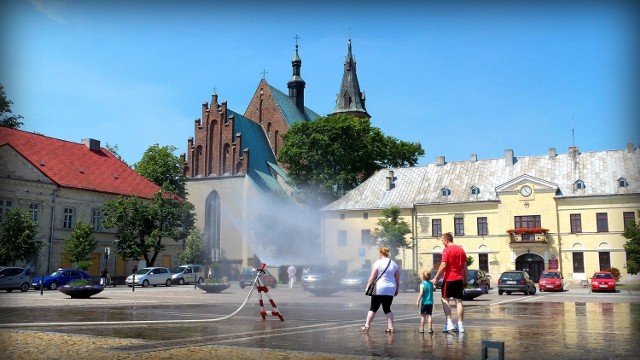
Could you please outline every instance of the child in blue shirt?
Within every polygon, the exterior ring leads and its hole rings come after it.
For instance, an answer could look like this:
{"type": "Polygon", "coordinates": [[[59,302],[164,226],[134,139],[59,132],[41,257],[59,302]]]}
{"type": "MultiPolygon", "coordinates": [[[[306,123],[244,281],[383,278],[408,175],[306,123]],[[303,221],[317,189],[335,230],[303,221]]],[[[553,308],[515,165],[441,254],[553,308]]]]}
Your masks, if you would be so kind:
{"type": "Polygon", "coordinates": [[[416,303],[419,309],[419,312],[421,316],[420,327],[418,332],[423,333],[425,332],[425,321],[426,319],[429,328],[428,332],[433,334],[432,323],[433,299],[433,291],[434,293],[433,285],[430,281],[431,275],[431,271],[425,270],[422,274],[423,283],[420,286],[420,290],[418,298],[416,303]]]}

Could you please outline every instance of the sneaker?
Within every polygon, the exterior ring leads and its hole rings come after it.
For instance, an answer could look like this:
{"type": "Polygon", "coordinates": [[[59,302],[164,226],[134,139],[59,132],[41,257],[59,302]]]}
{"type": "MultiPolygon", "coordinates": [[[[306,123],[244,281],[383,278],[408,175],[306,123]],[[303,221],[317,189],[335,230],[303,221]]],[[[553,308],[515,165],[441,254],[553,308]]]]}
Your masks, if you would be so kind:
{"type": "Polygon", "coordinates": [[[458,332],[458,328],[457,325],[453,325],[453,327],[452,328],[448,328],[446,324],[445,324],[442,330],[443,333],[454,332],[458,332]]]}
{"type": "Polygon", "coordinates": [[[465,331],[464,326],[458,326],[457,331],[460,333],[464,333],[465,331]]]}
{"type": "Polygon", "coordinates": [[[428,333],[429,332],[431,334],[435,333],[434,332],[434,330],[433,329],[429,329],[428,333]]]}
{"type": "Polygon", "coordinates": [[[420,333],[424,333],[424,331],[425,333],[424,328],[421,328],[417,331],[420,333]]]}

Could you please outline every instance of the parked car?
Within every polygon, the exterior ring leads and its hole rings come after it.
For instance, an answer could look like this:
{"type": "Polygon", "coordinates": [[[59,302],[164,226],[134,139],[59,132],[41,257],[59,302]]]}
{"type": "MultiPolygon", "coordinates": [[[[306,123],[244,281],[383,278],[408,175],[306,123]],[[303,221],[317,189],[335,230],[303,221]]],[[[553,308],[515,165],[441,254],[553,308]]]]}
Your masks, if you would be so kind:
{"type": "MultiPolygon", "coordinates": [[[[244,268],[240,274],[239,283],[240,287],[244,289],[247,286],[251,286],[256,278],[257,272],[256,268],[244,268]]],[[[268,270],[264,269],[264,273],[260,274],[260,279],[264,285],[268,286],[266,287],[276,288],[277,284],[277,280],[268,270]]]]}
{"type": "Polygon", "coordinates": [[[543,271],[540,277],[538,285],[540,292],[547,291],[563,291],[564,283],[562,274],[558,271],[543,271]]]}
{"type": "Polygon", "coordinates": [[[128,276],[125,281],[126,285],[130,287],[133,286],[138,286],[147,287],[150,285],[154,286],[160,285],[164,285],[168,287],[172,285],[171,273],[168,268],[160,267],[146,267],[138,270],[136,273],[128,276]],[[135,274],[135,284],[134,281],[134,276],[135,274]]]}
{"type": "Polygon", "coordinates": [[[468,270],[467,287],[471,289],[481,289],[483,293],[487,294],[491,286],[490,282],[491,280],[490,276],[481,270],[468,270]]]}
{"type": "Polygon", "coordinates": [[[417,292],[420,288],[420,284],[422,283],[421,277],[414,271],[410,270],[400,269],[399,272],[400,278],[400,282],[399,287],[401,291],[405,292],[409,290],[409,289],[413,290],[417,292]]]}
{"type": "Polygon", "coordinates": [[[341,281],[345,274],[341,268],[333,266],[319,265],[310,267],[307,271],[304,271],[301,279],[303,289],[316,295],[320,295],[324,296],[333,294],[341,289],[341,281]]]}
{"type": "Polygon", "coordinates": [[[371,273],[371,270],[361,269],[351,271],[348,275],[341,279],[341,285],[343,290],[349,290],[364,291],[371,273]]]}
{"type": "MultiPolygon", "coordinates": [[[[436,282],[436,289],[441,289],[442,287],[443,277],[442,273],[436,282]]],[[[431,273],[431,280],[434,278],[437,273],[437,270],[432,270],[431,273]]]]}
{"type": "MultiPolygon", "coordinates": [[[[89,279],[90,275],[82,270],[64,269],[59,269],[54,272],[48,276],[45,276],[43,281],[42,286],[51,290],[54,290],[61,286],[65,285],[69,282],[73,280],[84,279],[89,279]]],[[[41,283],[41,277],[36,276],[31,279],[31,286],[36,289],[40,289],[41,283]]]]}
{"type": "Polygon", "coordinates": [[[592,292],[599,291],[614,291],[615,293],[616,288],[615,279],[612,273],[604,271],[595,272],[593,276],[590,281],[591,290],[592,292]]]}
{"type": "Polygon", "coordinates": [[[204,281],[205,274],[204,273],[204,268],[202,265],[190,264],[182,265],[175,268],[171,276],[172,282],[181,285],[189,283],[193,284],[194,282],[201,283],[204,281]]]}
{"type": "Polygon", "coordinates": [[[18,289],[24,292],[28,291],[30,287],[31,283],[31,274],[29,269],[22,267],[5,267],[0,270],[0,289],[5,290],[8,292],[11,292],[18,289]]]}
{"type": "Polygon", "coordinates": [[[536,290],[535,284],[526,271],[507,271],[502,273],[498,281],[498,292],[500,296],[505,292],[509,295],[513,292],[522,292],[526,295],[531,295],[535,294],[536,290]]]}

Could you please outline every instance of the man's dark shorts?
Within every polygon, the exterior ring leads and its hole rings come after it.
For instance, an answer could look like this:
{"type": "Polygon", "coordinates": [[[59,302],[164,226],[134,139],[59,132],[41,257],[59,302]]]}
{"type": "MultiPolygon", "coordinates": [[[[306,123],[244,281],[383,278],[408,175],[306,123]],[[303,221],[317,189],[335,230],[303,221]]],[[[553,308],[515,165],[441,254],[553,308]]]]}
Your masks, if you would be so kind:
{"type": "Polygon", "coordinates": [[[423,315],[432,315],[433,308],[433,304],[421,304],[420,310],[420,314],[423,315]]]}
{"type": "Polygon", "coordinates": [[[442,292],[442,298],[451,298],[462,299],[463,295],[463,291],[464,289],[462,280],[456,280],[452,281],[448,281],[443,285],[442,292]]]}

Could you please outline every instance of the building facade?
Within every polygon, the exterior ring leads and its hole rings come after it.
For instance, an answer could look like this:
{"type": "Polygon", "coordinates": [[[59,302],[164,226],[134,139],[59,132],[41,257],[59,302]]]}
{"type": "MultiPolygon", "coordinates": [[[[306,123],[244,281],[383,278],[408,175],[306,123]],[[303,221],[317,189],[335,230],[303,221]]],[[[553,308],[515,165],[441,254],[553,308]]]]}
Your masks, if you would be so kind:
{"type": "Polygon", "coordinates": [[[640,207],[640,150],[629,143],[626,149],[580,153],[579,148],[571,147],[567,154],[558,154],[552,147],[547,155],[515,157],[512,150],[507,150],[503,159],[478,160],[474,154],[470,160],[447,163],[442,156],[437,157],[435,163],[420,167],[381,170],[347,195],[326,207],[323,225],[323,237],[326,251],[335,255],[336,261],[349,269],[366,268],[377,259],[376,246],[369,235],[375,230],[383,208],[396,207],[401,210],[403,219],[411,225],[412,233],[406,236],[413,248],[401,250],[396,259],[405,268],[419,271],[438,268],[443,248],[440,238],[443,233],[452,232],[455,243],[463,247],[474,260],[471,267],[486,271],[495,279],[505,270],[527,270],[536,281],[543,270],[558,269],[568,281],[585,281],[593,272],[614,267],[620,270],[623,281],[637,281],[639,277],[626,274],[626,256],[623,246],[627,240],[622,235],[626,222],[638,222],[637,212],[640,207]]]}

